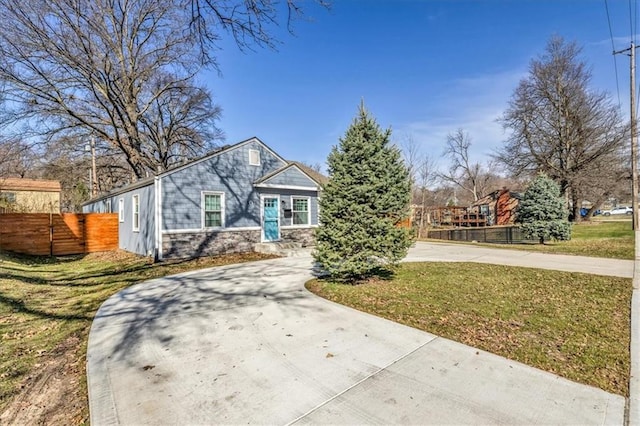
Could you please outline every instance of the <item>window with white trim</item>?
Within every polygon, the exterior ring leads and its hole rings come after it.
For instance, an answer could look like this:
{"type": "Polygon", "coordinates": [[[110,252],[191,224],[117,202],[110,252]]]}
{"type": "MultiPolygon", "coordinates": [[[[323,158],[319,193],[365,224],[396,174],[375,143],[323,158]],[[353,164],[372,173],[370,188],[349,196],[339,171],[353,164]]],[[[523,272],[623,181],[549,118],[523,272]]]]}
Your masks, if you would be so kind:
{"type": "Polygon", "coordinates": [[[203,228],[219,228],[224,226],[224,194],[216,192],[204,192],[202,197],[203,209],[203,228]]]}
{"type": "Polygon", "coordinates": [[[122,198],[120,198],[118,202],[118,206],[119,222],[124,222],[125,218],[124,199],[122,198]]]}
{"type": "Polygon", "coordinates": [[[309,198],[307,197],[302,198],[298,197],[292,197],[292,225],[310,225],[309,204],[309,198]]]}
{"type": "Polygon", "coordinates": [[[252,149],[250,149],[249,152],[249,164],[253,166],[259,166],[260,164],[260,151],[252,149]]]}
{"type": "Polygon", "coordinates": [[[132,210],[133,214],[132,229],[135,233],[139,231],[140,223],[140,216],[139,195],[137,194],[132,196],[132,210]]]}

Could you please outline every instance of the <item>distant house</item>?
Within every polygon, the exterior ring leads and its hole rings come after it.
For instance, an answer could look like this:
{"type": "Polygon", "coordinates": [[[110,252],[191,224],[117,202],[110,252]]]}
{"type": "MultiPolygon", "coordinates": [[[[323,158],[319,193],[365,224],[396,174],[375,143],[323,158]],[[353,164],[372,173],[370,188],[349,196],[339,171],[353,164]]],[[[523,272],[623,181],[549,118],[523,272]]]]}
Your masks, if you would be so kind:
{"type": "Polygon", "coordinates": [[[61,186],[58,181],[17,178],[0,178],[0,213],[60,213],[60,200],[61,186]]]}
{"type": "Polygon", "coordinates": [[[469,210],[477,213],[485,217],[489,226],[494,225],[510,225],[515,222],[516,214],[516,210],[519,204],[521,197],[520,193],[511,191],[505,188],[495,191],[485,196],[474,202],[469,210]]]}
{"type": "Polygon", "coordinates": [[[83,205],[83,212],[118,212],[120,221],[119,232],[120,248],[143,255],[153,255],[159,259],[175,257],[194,257],[224,253],[252,251],[255,244],[274,241],[296,242],[306,246],[313,243],[313,229],[318,225],[318,196],[327,178],[299,163],[287,161],[255,137],[231,146],[227,146],[195,160],[91,200],[83,205]]]}

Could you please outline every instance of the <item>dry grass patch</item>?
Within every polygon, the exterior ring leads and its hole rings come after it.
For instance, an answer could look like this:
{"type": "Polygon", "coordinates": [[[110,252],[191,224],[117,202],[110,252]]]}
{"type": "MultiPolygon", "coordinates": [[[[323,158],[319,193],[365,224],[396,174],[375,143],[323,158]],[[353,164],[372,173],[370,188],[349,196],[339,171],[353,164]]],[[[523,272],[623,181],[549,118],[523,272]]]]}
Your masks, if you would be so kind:
{"type": "Polygon", "coordinates": [[[317,280],[310,281],[306,286],[313,292],[330,300],[543,369],[570,379],[622,395],[627,395],[629,368],[629,357],[631,280],[627,279],[583,274],[470,263],[404,263],[392,280],[372,280],[362,285],[352,286],[317,280]]]}
{"type": "Polygon", "coordinates": [[[22,256],[0,253],[0,386],[0,424],[79,424],[88,420],[88,407],[86,395],[85,361],[88,332],[97,309],[109,297],[122,289],[140,281],[196,269],[264,259],[272,257],[254,253],[228,255],[183,261],[173,261],[154,264],[150,260],[124,252],[112,252],[57,258],[22,256]]]}

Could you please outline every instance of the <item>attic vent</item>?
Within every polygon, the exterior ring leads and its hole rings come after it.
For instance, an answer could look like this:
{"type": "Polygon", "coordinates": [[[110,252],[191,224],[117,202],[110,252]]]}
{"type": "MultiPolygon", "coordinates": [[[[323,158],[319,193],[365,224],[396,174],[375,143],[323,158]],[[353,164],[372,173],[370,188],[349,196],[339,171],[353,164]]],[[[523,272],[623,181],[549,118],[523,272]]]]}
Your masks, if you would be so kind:
{"type": "Polygon", "coordinates": [[[253,166],[259,166],[260,164],[260,152],[257,150],[250,149],[249,152],[249,164],[253,166]]]}

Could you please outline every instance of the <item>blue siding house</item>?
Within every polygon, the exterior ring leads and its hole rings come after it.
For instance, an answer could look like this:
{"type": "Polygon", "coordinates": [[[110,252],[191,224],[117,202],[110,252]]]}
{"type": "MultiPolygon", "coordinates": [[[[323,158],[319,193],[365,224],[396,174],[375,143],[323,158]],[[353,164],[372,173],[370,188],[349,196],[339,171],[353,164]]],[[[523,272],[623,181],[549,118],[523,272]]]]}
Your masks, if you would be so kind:
{"type": "Polygon", "coordinates": [[[83,212],[117,212],[119,216],[119,242],[121,249],[160,259],[176,257],[195,257],[226,253],[252,251],[257,243],[281,241],[299,243],[305,247],[313,243],[313,229],[318,223],[318,196],[327,178],[299,163],[286,161],[256,137],[225,147],[200,158],[93,199],[84,204],[83,212]]]}

